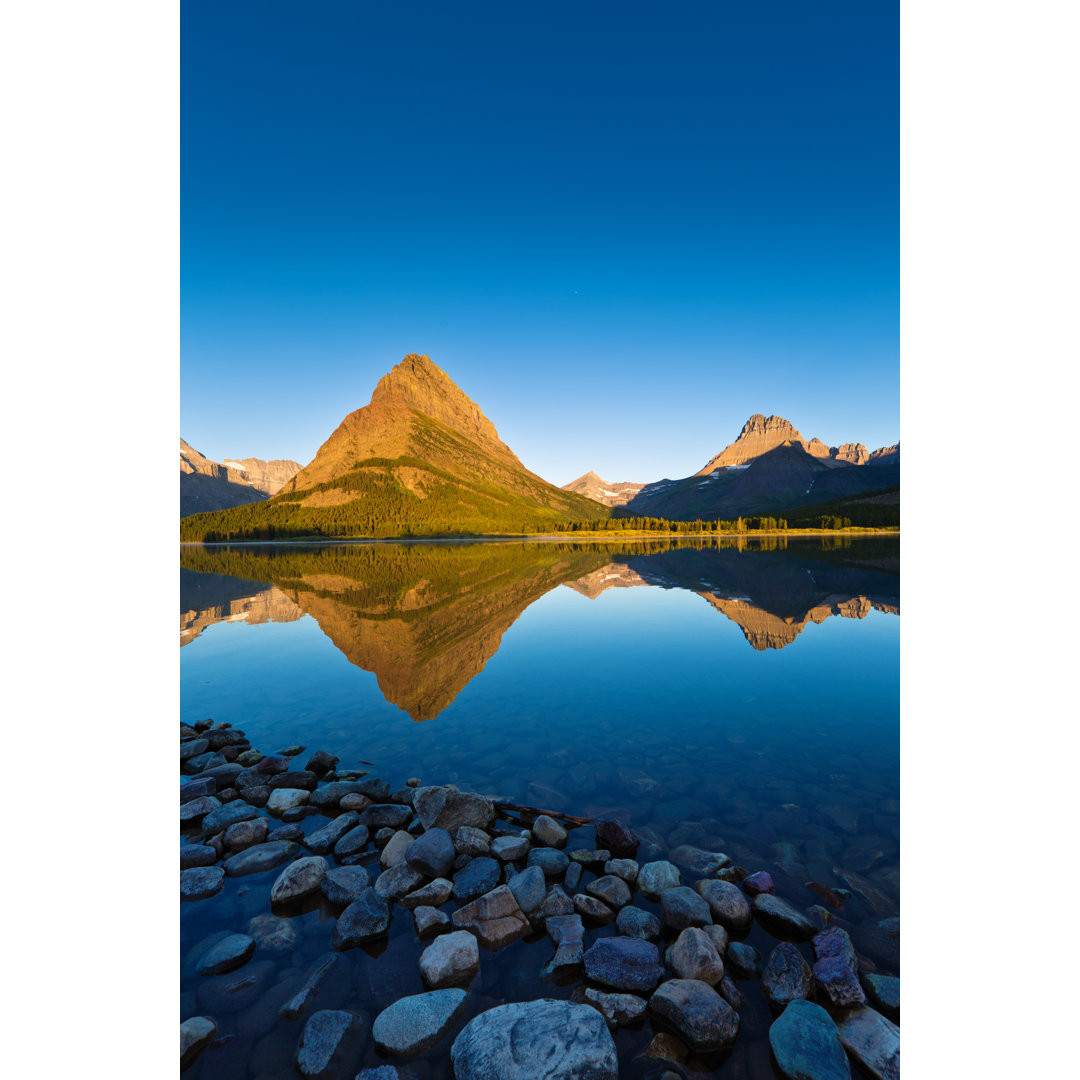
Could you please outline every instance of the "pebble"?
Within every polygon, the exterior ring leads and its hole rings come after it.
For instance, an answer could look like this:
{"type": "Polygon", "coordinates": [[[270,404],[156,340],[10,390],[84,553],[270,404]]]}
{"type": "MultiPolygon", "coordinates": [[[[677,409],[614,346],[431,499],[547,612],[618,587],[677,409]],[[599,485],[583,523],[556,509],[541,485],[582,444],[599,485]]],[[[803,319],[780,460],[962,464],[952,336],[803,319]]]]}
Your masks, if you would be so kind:
{"type": "Polygon", "coordinates": [[[692,1049],[700,1052],[717,1050],[734,1042],[739,1029],[739,1016],[712,986],[699,980],[673,979],[662,984],[649,1000],[648,1007],[650,1012],[674,1027],[678,1034],[692,1049]]]}
{"type": "Polygon", "coordinates": [[[826,1010],[811,1002],[799,998],[790,1002],[769,1030],[769,1043],[780,1072],[789,1080],[850,1080],[851,1070],[835,1025],[826,1010]]]}
{"type": "Polygon", "coordinates": [[[576,889],[580,883],[583,875],[583,869],[581,863],[571,861],[568,866],[564,876],[564,886],[572,891],[576,889]]]}
{"type": "Polygon", "coordinates": [[[259,873],[277,866],[291,858],[298,848],[298,843],[287,841],[269,841],[246,849],[229,858],[224,865],[224,872],[231,877],[259,873]]]}
{"type": "Polygon", "coordinates": [[[680,886],[681,882],[681,876],[677,867],[665,860],[660,860],[647,863],[640,868],[637,879],[637,887],[643,894],[652,899],[658,899],[666,890],[680,886]]]}
{"type": "Polygon", "coordinates": [[[601,867],[611,858],[611,854],[608,850],[586,849],[573,849],[567,853],[570,860],[580,864],[585,868],[594,869],[601,867]]]}
{"type": "Polygon", "coordinates": [[[712,920],[709,906],[701,896],[686,885],[663,890],[660,897],[663,921],[670,928],[678,932],[690,927],[700,927],[710,924],[712,920]]]}
{"type": "Polygon", "coordinates": [[[866,1004],[866,995],[859,980],[857,956],[850,937],[846,931],[838,927],[831,927],[815,935],[812,942],[816,958],[813,974],[819,988],[833,1005],[846,1008],[866,1004]]]}
{"type": "Polygon", "coordinates": [[[547,815],[539,815],[532,825],[532,834],[537,842],[547,847],[560,848],[565,845],[568,837],[567,831],[554,819],[547,815]]]}
{"type": "Polygon", "coordinates": [[[317,777],[312,773],[305,771],[290,770],[271,777],[268,784],[272,791],[284,788],[300,790],[305,790],[310,793],[315,790],[317,783],[317,777]]]}
{"type": "Polygon", "coordinates": [[[278,877],[271,888],[270,897],[271,904],[283,904],[294,903],[318,892],[329,868],[325,858],[316,855],[298,859],[287,867],[278,877]]]}
{"type": "Polygon", "coordinates": [[[466,1011],[467,993],[460,989],[442,989],[399,999],[379,1014],[374,1021],[372,1032],[376,1047],[382,1052],[401,1057],[411,1057],[428,1051],[447,1035],[455,1023],[466,1011]]]}
{"type": "Polygon", "coordinates": [[[208,898],[220,892],[224,883],[224,871],[221,867],[212,866],[181,870],[180,875],[180,897],[182,901],[194,901],[208,898]]]}
{"type": "Polygon", "coordinates": [[[341,913],[335,925],[332,937],[332,944],[335,949],[341,950],[366,943],[385,935],[390,921],[390,911],[388,905],[377,897],[374,889],[369,887],[341,913]]]}
{"type": "Polygon", "coordinates": [[[308,801],[310,794],[307,790],[298,788],[279,788],[271,790],[266,806],[271,813],[280,813],[303,806],[308,801]]]}
{"type": "Polygon", "coordinates": [[[634,938],[646,940],[656,940],[662,932],[662,925],[660,921],[654,914],[632,906],[628,906],[620,909],[616,922],[616,926],[619,934],[634,938]]]}
{"type": "Polygon", "coordinates": [[[302,753],[307,748],[303,745],[295,744],[277,752],[278,756],[289,758],[296,756],[302,753]]]}
{"type": "Polygon", "coordinates": [[[216,1023],[208,1017],[196,1016],[188,1019],[180,1024],[180,1066],[181,1072],[190,1066],[212,1041],[217,1029],[216,1023]]]}
{"type": "Polygon", "coordinates": [[[310,758],[304,767],[306,771],[311,772],[320,777],[331,770],[337,765],[339,758],[323,750],[317,750],[310,758]]]}
{"type": "MultiPolygon", "coordinates": [[[[372,805],[372,800],[368,797],[358,792],[350,792],[341,796],[337,804],[341,810],[360,812],[372,805]]],[[[354,786],[352,783],[348,783],[350,787],[354,786]]],[[[328,785],[329,788],[335,785],[328,785]]]]}
{"type": "Polygon", "coordinates": [[[724,977],[724,964],[711,937],[702,929],[695,927],[683,929],[669,951],[668,964],[680,979],[698,979],[714,987],[724,977]]]}
{"type": "Polygon", "coordinates": [[[471,930],[486,949],[495,950],[529,933],[529,923],[508,886],[502,885],[453,912],[452,921],[456,927],[471,930]]]}
{"type": "Polygon", "coordinates": [[[231,934],[211,947],[200,959],[196,967],[196,974],[209,975],[223,974],[238,968],[247,962],[255,951],[256,943],[250,936],[242,934],[231,934]]]}
{"type": "Polygon", "coordinates": [[[320,1010],[311,1015],[304,1027],[297,1048],[295,1059],[296,1068],[306,1080],[344,1080],[355,1073],[367,1026],[367,1017],[362,1014],[341,1010],[320,1010]]]}
{"type": "Polygon", "coordinates": [[[714,921],[720,924],[729,930],[743,930],[750,926],[752,919],[752,911],[750,903],[740,889],[731,882],[707,879],[696,882],[695,889],[708,905],[714,921]]]}
{"type": "Polygon", "coordinates": [[[447,876],[453,865],[455,854],[455,845],[450,833],[441,828],[433,827],[411,842],[404,854],[406,862],[412,867],[429,877],[440,878],[447,876]]]}
{"type": "Polygon", "coordinates": [[[433,989],[466,984],[476,975],[480,967],[479,949],[476,937],[467,931],[463,930],[443,935],[424,950],[419,959],[419,964],[425,984],[433,989]]]}
{"type": "Polygon", "coordinates": [[[763,969],[762,978],[762,990],[770,1004],[781,1009],[795,999],[810,999],[814,983],[810,967],[795,945],[783,941],[774,947],[763,969]]]}
{"type": "Polygon", "coordinates": [[[575,909],[572,901],[559,885],[553,885],[548,888],[547,894],[542,904],[532,915],[533,919],[545,920],[550,917],[572,914],[575,909]]]}
{"type": "Polygon", "coordinates": [[[600,938],[584,953],[584,961],[586,974],[589,980],[614,990],[640,994],[652,991],[665,976],[657,947],[650,942],[639,939],[619,936],[600,938]]]}

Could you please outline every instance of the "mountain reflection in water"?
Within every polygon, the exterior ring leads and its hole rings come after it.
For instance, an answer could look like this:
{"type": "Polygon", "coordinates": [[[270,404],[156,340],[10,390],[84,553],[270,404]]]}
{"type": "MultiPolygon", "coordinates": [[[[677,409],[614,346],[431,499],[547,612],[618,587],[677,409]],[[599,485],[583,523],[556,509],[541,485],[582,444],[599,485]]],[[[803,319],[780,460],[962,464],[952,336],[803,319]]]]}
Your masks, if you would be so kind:
{"type": "Polygon", "coordinates": [[[593,600],[610,588],[651,587],[691,590],[741,628],[747,642],[756,650],[781,649],[792,644],[809,623],[821,623],[831,616],[860,619],[873,610],[899,615],[899,540],[894,537],[824,537],[811,540],[743,539],[607,542],[531,542],[181,547],[181,646],[194,640],[206,627],[221,621],[288,622],[309,614],[350,663],[375,674],[382,696],[417,720],[433,719],[446,709],[499,649],[504,633],[530,604],[562,584],[593,600]]]}

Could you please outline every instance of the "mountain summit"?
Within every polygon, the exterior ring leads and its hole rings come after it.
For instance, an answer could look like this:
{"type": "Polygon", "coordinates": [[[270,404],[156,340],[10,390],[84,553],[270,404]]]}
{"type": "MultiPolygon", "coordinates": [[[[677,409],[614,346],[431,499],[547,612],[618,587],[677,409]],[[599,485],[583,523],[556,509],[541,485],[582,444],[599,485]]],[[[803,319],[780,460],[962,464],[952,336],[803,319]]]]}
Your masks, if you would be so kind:
{"type": "Polygon", "coordinates": [[[787,444],[798,446],[813,457],[860,465],[866,464],[871,456],[862,443],[847,443],[837,447],[828,447],[816,437],[807,441],[789,420],[773,415],[754,414],[746,422],[736,440],[713,458],[694,475],[703,476],[719,468],[740,467],[778,447],[787,444]]]}

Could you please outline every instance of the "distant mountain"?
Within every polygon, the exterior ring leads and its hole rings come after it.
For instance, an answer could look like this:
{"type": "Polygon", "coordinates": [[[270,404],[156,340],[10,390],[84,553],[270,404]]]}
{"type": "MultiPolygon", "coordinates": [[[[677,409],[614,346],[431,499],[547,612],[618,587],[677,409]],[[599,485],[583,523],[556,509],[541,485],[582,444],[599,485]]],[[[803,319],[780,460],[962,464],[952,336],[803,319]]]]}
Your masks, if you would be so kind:
{"type": "Polygon", "coordinates": [[[369,404],[349,414],[317,452],[315,459],[291,478],[275,496],[264,502],[186,521],[182,534],[186,539],[301,535],[384,536],[409,534],[509,532],[534,528],[560,520],[590,520],[609,516],[607,511],[589,498],[557,488],[528,470],[500,439],[492,422],[428,356],[410,354],[378,382],[369,404]]]}
{"type": "Polygon", "coordinates": [[[562,489],[580,494],[608,506],[620,506],[630,501],[645,485],[641,483],[625,482],[611,482],[603,480],[594,472],[590,471],[570,483],[563,485],[562,489]]]}
{"type": "Polygon", "coordinates": [[[674,520],[729,519],[734,517],[768,515],[899,486],[899,444],[871,452],[861,443],[849,443],[830,448],[816,438],[808,440],[785,418],[755,414],[745,423],[737,439],[693,475],[680,480],[665,479],[644,486],[623,508],[632,516],[662,517],[674,520]]]}
{"type": "Polygon", "coordinates": [[[239,460],[228,459],[223,463],[212,462],[180,438],[180,516],[229,508],[264,500],[279,490],[301,467],[297,462],[282,460],[268,462],[253,458],[239,460]]]}

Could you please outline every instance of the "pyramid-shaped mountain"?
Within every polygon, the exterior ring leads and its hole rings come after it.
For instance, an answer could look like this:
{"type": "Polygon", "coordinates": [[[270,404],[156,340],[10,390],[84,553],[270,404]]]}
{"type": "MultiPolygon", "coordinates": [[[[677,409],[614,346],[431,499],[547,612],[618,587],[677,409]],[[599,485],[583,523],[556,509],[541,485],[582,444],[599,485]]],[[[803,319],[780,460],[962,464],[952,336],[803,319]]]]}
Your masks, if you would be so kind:
{"type": "Polygon", "coordinates": [[[526,469],[481,410],[428,356],[410,354],[378,382],[369,404],[349,414],[321,447],[313,460],[267,502],[220,513],[198,515],[182,523],[182,537],[198,540],[277,536],[376,536],[533,531],[559,520],[598,519],[611,512],[592,500],[558,488],[526,469]]]}

